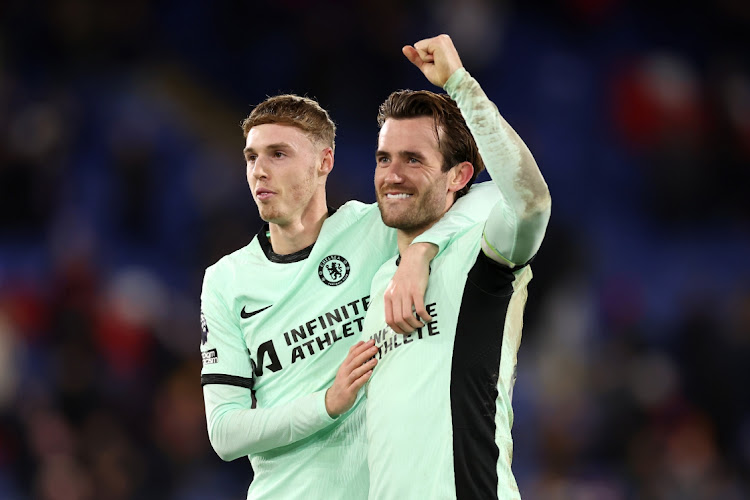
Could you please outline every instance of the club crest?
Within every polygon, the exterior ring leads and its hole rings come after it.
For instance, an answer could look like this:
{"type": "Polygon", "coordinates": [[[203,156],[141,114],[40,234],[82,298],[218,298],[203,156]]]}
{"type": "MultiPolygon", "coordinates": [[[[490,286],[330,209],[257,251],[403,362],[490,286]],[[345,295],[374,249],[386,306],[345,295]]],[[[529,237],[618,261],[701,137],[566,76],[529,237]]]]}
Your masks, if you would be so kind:
{"type": "Polygon", "coordinates": [[[318,269],[318,275],[322,282],[330,286],[337,286],[344,282],[348,277],[350,273],[350,265],[346,259],[338,255],[329,255],[320,262],[318,269]]]}

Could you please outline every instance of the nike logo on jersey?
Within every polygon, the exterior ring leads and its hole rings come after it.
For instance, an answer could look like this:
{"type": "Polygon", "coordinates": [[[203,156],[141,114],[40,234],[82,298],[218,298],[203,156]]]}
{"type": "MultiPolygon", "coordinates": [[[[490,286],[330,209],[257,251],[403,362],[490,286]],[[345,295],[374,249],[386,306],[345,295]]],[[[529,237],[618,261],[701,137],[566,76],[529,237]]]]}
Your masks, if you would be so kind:
{"type": "Polygon", "coordinates": [[[246,319],[251,317],[271,307],[271,305],[259,309],[248,313],[248,312],[245,311],[245,307],[243,305],[243,309],[242,309],[240,314],[243,319],[246,319]]]}

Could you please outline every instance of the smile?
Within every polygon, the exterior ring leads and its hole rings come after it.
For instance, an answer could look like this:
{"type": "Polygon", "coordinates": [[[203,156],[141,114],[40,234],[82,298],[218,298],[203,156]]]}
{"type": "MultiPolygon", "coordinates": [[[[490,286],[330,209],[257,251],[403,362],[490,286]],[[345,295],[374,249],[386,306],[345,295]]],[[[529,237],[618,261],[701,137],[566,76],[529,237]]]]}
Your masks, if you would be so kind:
{"type": "Polygon", "coordinates": [[[386,196],[387,199],[406,199],[412,196],[413,195],[405,193],[401,193],[395,194],[387,193],[386,196]]]}

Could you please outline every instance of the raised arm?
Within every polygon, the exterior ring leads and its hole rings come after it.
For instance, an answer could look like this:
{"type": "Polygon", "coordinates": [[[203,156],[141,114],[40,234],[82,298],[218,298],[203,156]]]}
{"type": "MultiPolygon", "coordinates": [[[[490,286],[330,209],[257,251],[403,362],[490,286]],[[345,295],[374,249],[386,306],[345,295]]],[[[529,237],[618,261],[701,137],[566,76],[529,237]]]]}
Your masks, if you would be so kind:
{"type": "Polygon", "coordinates": [[[525,264],[539,250],[551,211],[551,199],[547,185],[530,151],[520,137],[500,114],[497,108],[487,97],[475,79],[464,69],[459,56],[449,36],[441,35],[402,48],[404,55],[423,72],[430,82],[445,89],[458,105],[477,144],[489,174],[500,191],[500,195],[486,222],[482,245],[484,252],[492,259],[510,267],[525,264]]]}

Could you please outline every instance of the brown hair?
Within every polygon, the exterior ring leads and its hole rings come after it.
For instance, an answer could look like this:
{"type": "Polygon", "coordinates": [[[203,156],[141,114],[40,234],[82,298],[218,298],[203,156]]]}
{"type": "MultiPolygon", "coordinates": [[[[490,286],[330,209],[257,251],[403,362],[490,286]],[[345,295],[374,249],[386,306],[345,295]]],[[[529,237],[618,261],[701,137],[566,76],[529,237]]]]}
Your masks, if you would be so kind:
{"type": "Polygon", "coordinates": [[[254,108],[248,117],[244,119],[241,125],[245,138],[249,133],[250,129],[255,126],[270,123],[294,126],[300,129],[308,135],[315,141],[321,142],[326,146],[335,149],[335,136],[336,128],[327,111],[320,106],[317,101],[310,98],[289,94],[283,94],[268,98],[254,108]]]}
{"type": "Polygon", "coordinates": [[[433,118],[439,148],[443,156],[442,171],[446,172],[459,163],[466,161],[470,162],[474,168],[474,172],[471,178],[464,188],[456,192],[456,200],[467,193],[471,185],[479,174],[484,168],[484,164],[475,141],[455,101],[445,94],[438,94],[428,91],[399,90],[390,94],[384,103],[380,106],[378,114],[378,124],[381,128],[387,119],[404,119],[421,117],[425,116],[433,118]]]}

